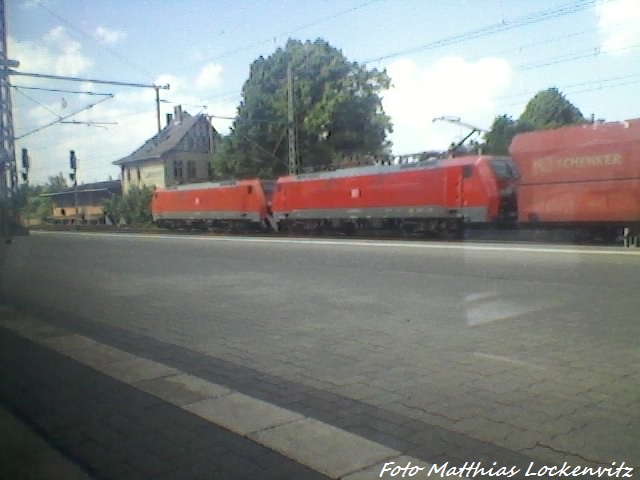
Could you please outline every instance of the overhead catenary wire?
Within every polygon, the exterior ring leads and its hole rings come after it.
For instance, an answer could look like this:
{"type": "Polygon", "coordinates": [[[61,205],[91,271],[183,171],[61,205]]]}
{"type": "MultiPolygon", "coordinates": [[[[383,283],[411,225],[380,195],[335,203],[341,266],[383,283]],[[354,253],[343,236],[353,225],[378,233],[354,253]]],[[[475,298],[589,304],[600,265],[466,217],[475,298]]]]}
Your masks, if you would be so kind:
{"type": "Polygon", "coordinates": [[[49,92],[58,93],[81,94],[91,96],[107,96],[114,95],[111,93],[105,93],[88,91],[74,90],[57,89],[40,87],[34,87],[30,86],[18,85],[13,84],[12,87],[17,88],[15,89],[44,91],[49,92]]]}
{"type": "Polygon", "coordinates": [[[367,0],[357,5],[328,15],[323,16],[304,24],[292,28],[283,32],[271,35],[267,38],[218,54],[208,57],[205,59],[188,65],[188,67],[202,65],[212,61],[227,57],[248,51],[258,46],[273,43],[274,38],[285,36],[325,22],[360,10],[374,4],[381,2],[385,0],[367,0]]]}
{"type": "Polygon", "coordinates": [[[595,5],[598,1],[605,3],[612,0],[578,0],[567,3],[561,6],[548,9],[521,16],[509,21],[503,21],[474,30],[454,35],[416,46],[407,48],[372,58],[364,61],[365,64],[377,62],[401,56],[406,56],[425,51],[477,39],[510,30],[561,17],[575,13],[595,5]]]}
{"type": "Polygon", "coordinates": [[[59,21],[61,22],[74,31],[96,43],[101,48],[124,63],[143,74],[149,78],[153,78],[155,76],[149,70],[145,68],[137,62],[134,61],[121,54],[114,49],[106,45],[93,35],[85,31],[72,22],[66,20],[63,16],[51,9],[51,7],[45,5],[44,2],[37,2],[37,5],[59,21]]]}
{"type": "Polygon", "coordinates": [[[60,123],[64,120],[80,113],[108,100],[113,97],[106,97],[100,100],[64,116],[60,117],[56,120],[49,123],[41,126],[22,135],[15,138],[15,140],[19,140],[38,132],[55,124],[60,123]]]}

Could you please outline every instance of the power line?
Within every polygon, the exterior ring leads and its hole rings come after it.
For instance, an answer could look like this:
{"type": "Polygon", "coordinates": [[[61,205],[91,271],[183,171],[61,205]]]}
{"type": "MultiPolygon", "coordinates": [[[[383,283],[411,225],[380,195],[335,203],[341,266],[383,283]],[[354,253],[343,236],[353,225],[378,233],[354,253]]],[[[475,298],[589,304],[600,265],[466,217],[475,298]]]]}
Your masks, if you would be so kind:
{"type": "Polygon", "coordinates": [[[137,63],[132,61],[106,45],[94,36],[86,32],[67,20],[59,14],[55,12],[50,8],[45,6],[42,2],[37,2],[38,6],[63,23],[73,30],[96,43],[103,49],[127,65],[152,78],[154,75],[149,71],[137,63]]]}
{"type": "MultiPolygon", "coordinates": [[[[425,51],[480,38],[538,23],[568,15],[578,12],[594,5],[598,0],[578,0],[561,6],[536,12],[518,17],[511,21],[506,21],[486,26],[479,29],[466,32],[441,39],[424,44],[389,53],[384,55],[366,60],[363,64],[372,63],[400,56],[409,55],[425,51]]],[[[602,2],[607,2],[612,0],[599,0],[602,2]]]]}
{"type": "Polygon", "coordinates": [[[385,0],[369,0],[357,5],[335,13],[321,17],[313,21],[299,26],[287,31],[272,35],[268,38],[227,51],[189,65],[190,66],[194,66],[199,65],[247,51],[261,45],[273,42],[275,38],[290,34],[319,24],[354,12],[385,0]]]}
{"type": "Polygon", "coordinates": [[[85,82],[92,83],[113,85],[122,86],[144,88],[149,88],[169,90],[170,86],[168,84],[163,86],[152,84],[148,84],[128,82],[120,81],[104,80],[75,77],[27,72],[8,70],[8,74],[15,76],[25,76],[29,77],[49,79],[65,81],[85,82]]]}
{"type": "Polygon", "coordinates": [[[63,118],[62,117],[45,105],[28,95],[23,92],[22,92],[14,85],[12,85],[12,88],[19,94],[30,100],[49,112],[55,116],[59,119],[63,118]]]}
{"type": "Polygon", "coordinates": [[[614,49],[602,50],[596,47],[596,48],[589,50],[584,50],[576,52],[571,52],[562,56],[554,57],[547,60],[518,66],[515,70],[522,71],[535,69],[547,66],[559,64],[591,57],[595,57],[601,54],[613,53],[632,49],[640,47],[640,43],[630,45],[614,49]]]}
{"type": "Polygon", "coordinates": [[[33,134],[38,132],[53,125],[57,123],[61,123],[65,120],[75,115],[91,108],[113,97],[106,97],[94,103],[73,112],[67,115],[60,117],[54,121],[37,128],[22,135],[18,137],[15,137],[15,140],[19,140],[33,134]]]}
{"type": "Polygon", "coordinates": [[[106,96],[113,95],[110,93],[103,93],[87,91],[77,91],[71,90],[57,89],[38,87],[33,87],[18,85],[13,84],[13,87],[18,89],[29,90],[37,90],[41,91],[61,93],[78,94],[82,94],[92,96],[106,96]]]}
{"type": "MultiPolygon", "coordinates": [[[[640,73],[635,74],[612,77],[577,83],[561,85],[557,85],[558,89],[566,93],[584,93],[599,90],[605,88],[613,88],[626,85],[640,83],[640,73]]],[[[499,108],[510,106],[522,105],[522,100],[515,101],[518,98],[526,98],[531,96],[535,92],[531,91],[498,97],[495,100],[501,100],[514,99],[513,102],[503,103],[499,103],[495,106],[499,108]]]]}

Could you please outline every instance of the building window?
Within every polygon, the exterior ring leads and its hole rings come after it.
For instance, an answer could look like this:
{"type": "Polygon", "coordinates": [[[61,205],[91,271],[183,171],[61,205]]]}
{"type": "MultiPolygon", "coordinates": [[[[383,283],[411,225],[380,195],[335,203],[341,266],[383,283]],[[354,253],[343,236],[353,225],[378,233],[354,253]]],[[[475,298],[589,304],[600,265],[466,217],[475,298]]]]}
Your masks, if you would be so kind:
{"type": "Polygon", "coordinates": [[[126,169],[127,177],[127,181],[130,182],[131,180],[131,173],[130,168],[128,168],[126,169]]]}
{"type": "Polygon", "coordinates": [[[175,181],[179,182],[183,180],[183,162],[180,160],[174,160],[173,164],[174,176],[175,181]]]}
{"type": "Polygon", "coordinates": [[[189,160],[187,163],[187,178],[188,180],[197,178],[196,177],[196,168],[195,161],[189,160]]]}
{"type": "Polygon", "coordinates": [[[137,180],[139,184],[141,180],[141,174],[140,167],[137,167],[136,171],[137,173],[137,180]]]}

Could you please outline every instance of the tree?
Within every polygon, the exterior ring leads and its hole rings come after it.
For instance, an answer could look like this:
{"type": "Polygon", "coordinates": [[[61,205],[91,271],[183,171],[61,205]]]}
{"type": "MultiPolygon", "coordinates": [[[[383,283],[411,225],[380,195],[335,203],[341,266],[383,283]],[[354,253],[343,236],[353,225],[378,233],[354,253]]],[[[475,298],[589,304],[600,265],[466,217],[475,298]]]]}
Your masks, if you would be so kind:
{"type": "Polygon", "coordinates": [[[287,68],[291,66],[294,78],[295,123],[297,131],[297,144],[301,166],[319,168],[329,166],[334,158],[357,155],[380,155],[388,153],[389,147],[386,137],[391,130],[390,120],[383,110],[379,93],[390,86],[390,80],[385,71],[367,70],[364,66],[348,61],[341,52],[320,38],[314,42],[289,40],[284,49],[279,49],[268,58],[259,57],[251,66],[249,78],[243,86],[242,99],[230,134],[223,139],[214,160],[216,175],[246,176],[250,175],[275,176],[288,172],[288,143],[287,139],[288,109],[287,68]]]}
{"type": "Polygon", "coordinates": [[[53,203],[50,196],[41,197],[41,195],[47,193],[58,193],[68,188],[64,174],[60,173],[54,176],[50,176],[44,185],[35,185],[23,184],[18,189],[15,201],[16,208],[20,210],[20,218],[26,221],[33,221],[42,222],[52,215],[53,203]]]}
{"type": "Polygon", "coordinates": [[[538,92],[528,103],[524,111],[518,120],[519,123],[531,125],[534,130],[549,129],[556,128],[567,125],[584,123],[585,119],[579,109],[570,102],[561,94],[557,88],[550,88],[546,90],[538,92]]]}
{"type": "Polygon", "coordinates": [[[579,109],[572,104],[555,88],[551,88],[539,92],[530,99],[524,111],[517,121],[507,115],[501,115],[496,117],[489,132],[485,134],[483,148],[488,154],[506,155],[513,137],[519,133],[536,130],[557,128],[562,126],[582,123],[586,121],[579,109]]]}
{"type": "Polygon", "coordinates": [[[43,193],[57,193],[62,191],[68,188],[68,185],[65,177],[62,173],[58,173],[57,175],[49,177],[47,182],[44,186],[43,193]]]}
{"type": "Polygon", "coordinates": [[[507,155],[510,144],[513,138],[516,134],[532,130],[532,126],[528,122],[514,121],[509,115],[500,115],[495,118],[490,130],[484,137],[485,142],[482,149],[487,153],[498,155],[507,155]]]}
{"type": "Polygon", "coordinates": [[[20,216],[24,221],[28,221],[44,222],[52,214],[53,204],[51,198],[47,196],[43,197],[40,195],[45,192],[45,187],[41,186],[33,186],[24,184],[19,187],[17,195],[17,203],[20,210],[20,216]]]}

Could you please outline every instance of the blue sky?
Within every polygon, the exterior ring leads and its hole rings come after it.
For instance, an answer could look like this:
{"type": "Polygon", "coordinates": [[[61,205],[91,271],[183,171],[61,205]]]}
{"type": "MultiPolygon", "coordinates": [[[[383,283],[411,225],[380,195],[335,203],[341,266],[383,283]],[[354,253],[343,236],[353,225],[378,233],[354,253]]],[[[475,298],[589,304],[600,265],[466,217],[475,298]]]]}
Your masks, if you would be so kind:
{"type": "MultiPolygon", "coordinates": [[[[468,132],[463,128],[431,120],[439,116],[456,116],[468,123],[487,129],[497,114],[519,115],[535,92],[555,85],[585,114],[612,121],[640,117],[640,0],[178,0],[7,0],[10,57],[21,61],[20,71],[130,82],[170,84],[171,89],[162,92],[162,118],[180,103],[187,112],[233,117],[251,62],[261,55],[267,57],[290,38],[305,40],[324,39],[344,52],[347,58],[379,69],[387,68],[394,86],[384,94],[383,106],[394,122],[393,149],[395,155],[445,147],[468,132]]],[[[28,147],[32,158],[31,181],[38,184],[60,171],[67,172],[69,149],[78,152],[80,182],[101,181],[119,174],[110,163],[128,154],[156,132],[154,90],[14,77],[14,85],[111,94],[115,96],[69,119],[104,124],[100,126],[59,124],[19,139],[16,148],[28,147]]],[[[107,97],[23,89],[13,90],[15,128],[17,137],[107,97]]],[[[228,130],[229,120],[213,119],[214,126],[223,134],[228,130]]]]}

